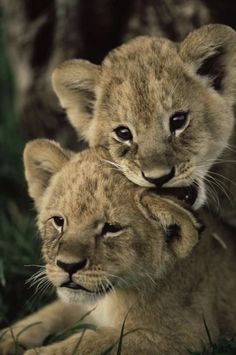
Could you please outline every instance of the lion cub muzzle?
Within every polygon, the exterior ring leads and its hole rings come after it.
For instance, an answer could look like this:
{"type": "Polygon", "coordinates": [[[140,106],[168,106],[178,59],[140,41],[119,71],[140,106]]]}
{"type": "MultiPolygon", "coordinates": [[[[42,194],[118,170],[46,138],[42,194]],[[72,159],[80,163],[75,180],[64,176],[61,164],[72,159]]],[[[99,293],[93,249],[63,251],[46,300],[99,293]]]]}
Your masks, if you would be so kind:
{"type": "Polygon", "coordinates": [[[164,168],[159,171],[159,175],[158,172],[157,172],[155,176],[148,174],[148,172],[146,172],[142,171],[142,176],[149,182],[153,184],[157,187],[161,187],[164,184],[171,180],[175,175],[175,167],[170,168],[172,169],[166,168],[165,170],[164,168]]]}

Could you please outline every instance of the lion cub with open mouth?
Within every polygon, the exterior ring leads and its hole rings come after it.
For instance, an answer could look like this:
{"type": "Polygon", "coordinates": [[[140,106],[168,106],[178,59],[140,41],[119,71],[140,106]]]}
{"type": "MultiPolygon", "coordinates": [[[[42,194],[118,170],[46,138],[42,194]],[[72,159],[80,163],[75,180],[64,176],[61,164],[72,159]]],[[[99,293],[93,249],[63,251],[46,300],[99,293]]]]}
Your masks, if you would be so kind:
{"type": "Polygon", "coordinates": [[[60,299],[14,325],[11,331],[3,333],[0,342],[0,354],[11,354],[14,348],[12,332],[19,338],[18,354],[29,348],[24,354],[72,355],[79,343],[78,353],[83,354],[100,354],[110,348],[112,354],[117,352],[122,325],[125,321],[124,337],[122,343],[122,354],[170,354],[189,354],[189,351],[201,351],[209,342],[204,324],[205,320],[213,341],[221,335],[231,335],[236,333],[236,265],[235,261],[236,243],[229,230],[213,219],[207,212],[203,211],[201,217],[206,228],[204,232],[194,215],[174,198],[166,195],[158,196],[152,191],[133,184],[107,162],[110,158],[108,151],[103,148],[93,148],[73,156],[53,141],[37,140],[27,144],[24,155],[25,170],[31,196],[34,200],[38,211],[38,225],[43,241],[43,253],[46,265],[47,277],[56,289],[60,299]],[[46,346],[42,346],[44,340],[48,335],[62,330],[71,325],[94,307],[93,311],[85,320],[94,323],[97,327],[97,331],[88,330],[84,333],[78,333],[61,342],[46,346]],[[36,324],[22,332],[20,331],[32,323],[36,324]],[[216,229],[219,237],[213,237],[216,229]]]}
{"type": "Polygon", "coordinates": [[[236,143],[233,108],[235,104],[236,92],[236,32],[230,27],[215,24],[204,26],[192,32],[180,43],[174,43],[165,38],[146,36],[138,37],[111,51],[99,66],[83,60],[68,60],[54,71],[52,78],[53,86],[62,106],[65,110],[71,123],[77,131],[91,146],[102,145],[107,147],[117,167],[132,181],[140,186],[173,187],[186,187],[186,199],[190,200],[196,209],[206,202],[207,197],[214,208],[218,206],[219,196],[223,214],[229,220],[236,218],[235,150],[230,147],[236,143]]]}

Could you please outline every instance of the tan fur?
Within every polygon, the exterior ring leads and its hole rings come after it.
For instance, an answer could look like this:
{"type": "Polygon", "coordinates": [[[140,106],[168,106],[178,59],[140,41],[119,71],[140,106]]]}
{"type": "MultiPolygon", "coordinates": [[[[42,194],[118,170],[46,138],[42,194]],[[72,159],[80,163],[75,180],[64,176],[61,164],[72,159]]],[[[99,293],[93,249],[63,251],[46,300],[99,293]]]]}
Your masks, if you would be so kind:
{"type": "MultiPolygon", "coordinates": [[[[199,214],[206,227],[205,231],[200,235],[198,218],[183,206],[179,206],[173,199],[159,196],[148,190],[133,184],[109,163],[110,157],[108,151],[103,148],[94,148],[75,155],[72,159],[66,158],[68,153],[53,142],[45,140],[37,140],[26,145],[24,160],[29,189],[38,209],[38,225],[43,241],[43,253],[46,264],[47,275],[52,284],[57,288],[58,294],[65,303],[58,301],[12,326],[15,337],[23,327],[35,322],[39,322],[19,336],[19,342],[26,348],[38,347],[36,351],[41,355],[71,355],[82,336],[79,348],[79,354],[98,354],[115,344],[119,338],[122,325],[126,316],[125,332],[133,331],[123,337],[122,354],[131,354],[187,355],[191,351],[201,351],[210,344],[204,323],[204,319],[214,343],[220,335],[233,335],[236,331],[236,307],[235,300],[236,288],[235,239],[233,233],[204,210],[199,214]],[[40,346],[47,335],[64,329],[96,306],[86,321],[97,325],[97,331],[86,331],[84,335],[76,334],[61,342],[45,347],[40,346]],[[56,265],[57,259],[66,263],[78,262],[86,258],[88,262],[83,269],[72,275],[73,280],[94,293],[60,287],[68,279],[68,274],[56,265]],[[113,225],[119,224],[122,229],[113,233],[100,234],[106,222],[113,225]],[[53,215],[64,217],[65,221],[62,234],[55,226],[52,219],[53,215]],[[45,183],[45,172],[54,171],[42,190],[42,182],[45,183]],[[171,235],[167,233],[173,225],[178,225],[179,231],[171,235]],[[104,295],[104,290],[112,284],[112,290],[104,295]],[[40,195],[33,192],[40,191],[40,195]]],[[[0,354],[11,354],[13,343],[10,330],[0,339],[0,354]]],[[[34,355],[36,350],[27,350],[26,355],[34,355]]],[[[116,354],[117,344],[112,352],[116,354]]]]}
{"type": "MultiPolygon", "coordinates": [[[[62,106],[66,109],[69,119],[78,132],[89,142],[90,146],[103,145],[108,147],[113,159],[129,179],[140,186],[152,186],[142,175],[157,178],[166,174],[174,165],[177,173],[165,186],[177,186],[190,185],[194,181],[200,185],[199,198],[195,206],[197,208],[205,201],[204,178],[214,162],[226,147],[232,133],[234,124],[233,109],[236,93],[236,34],[234,30],[224,25],[206,25],[194,31],[181,43],[177,44],[163,38],[143,36],[135,39],[110,52],[99,67],[82,60],[71,60],[64,63],[54,71],[52,79],[53,86],[62,106]],[[177,135],[171,134],[169,128],[170,117],[178,111],[189,111],[189,121],[184,130],[177,135]],[[118,141],[113,130],[119,126],[127,126],[132,133],[134,140],[130,143],[118,141]]],[[[230,173],[227,161],[233,159],[232,151],[231,158],[227,157],[226,167],[221,163],[219,172],[225,174],[226,178],[234,179],[235,169],[230,173]]],[[[219,176],[213,174],[212,177],[218,180],[219,176]]],[[[216,187],[212,182],[213,194],[216,187]]],[[[210,192],[208,197],[212,198],[212,188],[210,192]]],[[[234,209],[236,204],[232,195],[234,209]]],[[[231,204],[228,209],[232,210],[231,204]]]]}

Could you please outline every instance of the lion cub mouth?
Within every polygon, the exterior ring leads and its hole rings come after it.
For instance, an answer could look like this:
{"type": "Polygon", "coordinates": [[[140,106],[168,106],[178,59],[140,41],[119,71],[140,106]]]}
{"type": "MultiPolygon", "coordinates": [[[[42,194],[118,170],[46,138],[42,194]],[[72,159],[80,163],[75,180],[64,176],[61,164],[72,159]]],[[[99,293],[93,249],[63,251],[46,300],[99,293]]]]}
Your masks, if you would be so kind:
{"type": "Polygon", "coordinates": [[[179,187],[173,187],[167,188],[155,189],[155,191],[158,195],[165,196],[175,197],[177,199],[191,206],[193,206],[198,196],[198,187],[195,185],[197,184],[193,184],[189,186],[179,187]]]}
{"type": "Polygon", "coordinates": [[[69,289],[78,290],[82,290],[90,293],[94,293],[92,291],[84,287],[83,286],[72,281],[68,281],[64,283],[60,286],[62,287],[71,288],[69,289]]]}
{"type": "Polygon", "coordinates": [[[59,287],[63,287],[68,288],[74,290],[84,291],[93,294],[99,294],[99,295],[107,293],[111,290],[111,286],[110,285],[104,286],[99,286],[95,289],[97,290],[90,290],[79,284],[74,282],[75,281],[68,281],[64,283],[59,287]]]}

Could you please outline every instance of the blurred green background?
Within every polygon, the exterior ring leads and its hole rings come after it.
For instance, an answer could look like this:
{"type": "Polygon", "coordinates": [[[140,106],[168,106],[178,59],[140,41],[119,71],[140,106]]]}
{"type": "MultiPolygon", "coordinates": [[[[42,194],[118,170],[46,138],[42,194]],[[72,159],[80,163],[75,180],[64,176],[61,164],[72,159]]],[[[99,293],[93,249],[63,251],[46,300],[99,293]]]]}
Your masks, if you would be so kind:
{"type": "Polygon", "coordinates": [[[42,299],[47,303],[48,297],[41,298],[36,295],[32,297],[33,291],[29,286],[25,285],[26,280],[37,270],[37,267],[31,267],[26,265],[35,265],[42,264],[40,253],[40,239],[36,231],[35,224],[35,215],[32,201],[28,198],[27,189],[24,177],[22,159],[22,154],[25,142],[16,114],[15,105],[14,81],[10,69],[6,55],[5,46],[5,34],[3,28],[2,15],[0,15],[0,89],[1,96],[0,103],[0,329],[10,323],[14,320],[40,307],[42,299]]]}

